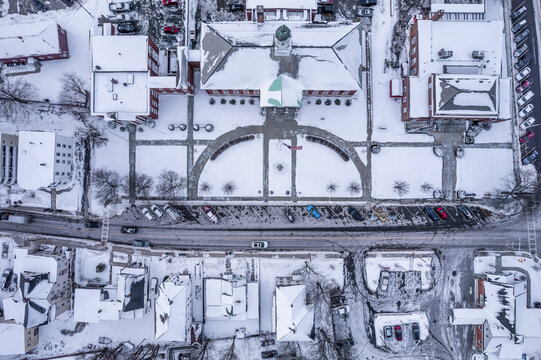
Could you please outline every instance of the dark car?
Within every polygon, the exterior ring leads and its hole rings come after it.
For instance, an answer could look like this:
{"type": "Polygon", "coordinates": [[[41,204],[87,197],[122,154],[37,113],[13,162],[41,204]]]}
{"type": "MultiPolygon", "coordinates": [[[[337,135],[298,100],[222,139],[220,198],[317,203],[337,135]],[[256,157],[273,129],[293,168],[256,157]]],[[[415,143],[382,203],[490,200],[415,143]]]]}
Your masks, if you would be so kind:
{"type": "Polygon", "coordinates": [[[178,6],[178,1],[174,0],[163,0],[163,5],[166,6],[178,6]]]}
{"type": "Polygon", "coordinates": [[[361,215],[356,209],[352,207],[348,207],[347,210],[350,215],[356,220],[358,221],[362,221],[363,219],[361,215]]]}
{"type": "Polygon", "coordinates": [[[122,232],[120,233],[131,234],[137,233],[137,227],[131,227],[123,226],[125,227],[121,227],[120,231],[122,232]]]}
{"type": "Polygon", "coordinates": [[[292,213],[289,207],[284,210],[284,214],[286,218],[287,218],[290,223],[294,223],[295,222],[295,218],[292,213]]]}
{"type": "Polygon", "coordinates": [[[434,222],[439,221],[439,218],[435,211],[430,207],[426,206],[424,210],[425,210],[425,212],[434,222]]]}
{"type": "Polygon", "coordinates": [[[527,20],[525,19],[523,19],[513,25],[512,28],[512,32],[515,33],[516,33],[523,29],[527,24],[527,20]]]}
{"type": "Polygon", "coordinates": [[[2,250],[1,257],[5,259],[6,258],[8,257],[9,249],[9,244],[5,243],[3,243],[2,246],[2,250]]]}
{"type": "Polygon", "coordinates": [[[373,11],[375,11],[371,8],[361,8],[359,12],[359,16],[364,17],[372,17],[373,15],[373,11]]]}
{"type": "Polygon", "coordinates": [[[526,55],[521,58],[516,62],[514,66],[516,70],[520,70],[527,65],[528,65],[533,58],[532,54],[531,53],[527,53],[526,55]]]}
{"type": "Polygon", "coordinates": [[[518,19],[520,17],[525,13],[527,9],[526,6],[523,6],[513,12],[511,15],[511,20],[514,21],[518,19]]]}
{"type": "Polygon", "coordinates": [[[519,86],[516,87],[516,91],[520,93],[523,92],[529,88],[530,88],[533,83],[533,79],[531,78],[529,78],[522,81],[519,86]]]}
{"type": "Polygon", "coordinates": [[[361,0],[360,3],[361,6],[373,6],[377,5],[377,0],[361,0]]]}
{"type": "Polygon", "coordinates": [[[137,27],[135,23],[133,22],[125,22],[127,23],[122,23],[117,25],[117,31],[120,33],[131,33],[136,31],[137,27]]]}
{"type": "Polygon", "coordinates": [[[261,358],[264,359],[275,358],[273,357],[278,356],[278,351],[276,350],[267,350],[269,351],[265,351],[261,352],[261,358]]]}
{"type": "Polygon", "coordinates": [[[532,131],[528,131],[524,136],[519,139],[521,144],[525,144],[528,140],[535,136],[535,133],[532,131]]]}
{"type": "Polygon", "coordinates": [[[6,290],[8,289],[11,283],[13,272],[11,269],[5,269],[2,275],[1,281],[0,285],[1,284],[3,289],[6,290]]]}
{"type": "Polygon", "coordinates": [[[530,164],[535,161],[539,154],[537,150],[533,150],[533,151],[523,158],[522,157],[522,162],[525,166],[526,165],[530,164]]]}
{"type": "Polygon", "coordinates": [[[237,12],[244,11],[244,5],[242,4],[228,4],[228,10],[232,12],[237,12]]]}
{"type": "Polygon", "coordinates": [[[417,341],[420,340],[420,328],[418,323],[413,323],[412,326],[412,331],[413,339],[417,341]]]}
{"type": "Polygon", "coordinates": [[[147,240],[133,240],[132,245],[136,247],[150,247],[150,242],[147,240]]]}
{"type": "Polygon", "coordinates": [[[513,55],[515,58],[519,58],[526,54],[527,53],[529,49],[527,44],[525,43],[524,43],[518,47],[513,54],[513,55]]]}
{"type": "Polygon", "coordinates": [[[518,44],[525,40],[529,36],[530,32],[529,29],[526,29],[514,37],[514,42],[518,44]]]}
{"type": "Polygon", "coordinates": [[[399,341],[402,341],[402,329],[400,325],[395,325],[394,327],[396,339],[399,341]]]}
{"type": "Polygon", "coordinates": [[[468,220],[472,220],[473,218],[473,216],[469,209],[466,206],[462,205],[458,205],[460,206],[457,206],[458,211],[468,220]]]}
{"type": "Polygon", "coordinates": [[[87,228],[99,228],[101,225],[102,224],[98,221],[93,221],[87,220],[84,222],[84,226],[87,228]]]}

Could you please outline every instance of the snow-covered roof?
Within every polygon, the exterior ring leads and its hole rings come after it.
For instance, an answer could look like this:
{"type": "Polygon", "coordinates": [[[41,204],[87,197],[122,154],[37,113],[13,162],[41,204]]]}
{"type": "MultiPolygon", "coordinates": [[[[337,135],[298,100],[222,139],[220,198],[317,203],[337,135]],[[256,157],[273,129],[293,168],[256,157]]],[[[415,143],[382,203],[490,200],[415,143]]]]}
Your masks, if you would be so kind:
{"type": "Polygon", "coordinates": [[[177,275],[171,276],[165,281],[160,284],[159,289],[159,295],[155,302],[155,339],[165,341],[187,341],[187,317],[192,315],[187,313],[187,308],[189,301],[191,290],[191,283],[189,275],[177,275]]]}
{"type": "Polygon", "coordinates": [[[287,26],[291,31],[292,51],[289,57],[273,57],[273,46],[276,29],[285,22],[276,21],[261,24],[246,22],[233,22],[202,24],[201,47],[201,87],[205,89],[261,89],[267,86],[280,75],[286,75],[297,81],[304,90],[357,90],[359,86],[359,75],[361,63],[361,32],[359,24],[349,24],[337,23],[322,25],[316,25],[304,22],[286,22],[287,26]]]}
{"type": "Polygon", "coordinates": [[[26,330],[23,325],[9,322],[0,322],[0,355],[18,355],[26,353],[25,342],[25,334],[26,330]]]}
{"type": "Polygon", "coordinates": [[[276,341],[309,341],[314,340],[310,337],[314,326],[314,311],[306,305],[306,285],[292,285],[288,286],[276,286],[275,292],[276,332],[276,341]]]}
{"type": "Polygon", "coordinates": [[[102,294],[102,289],[95,289],[77,288],[75,290],[74,307],[73,320],[76,322],[97,323],[101,320],[119,320],[119,312],[122,311],[122,304],[120,301],[112,299],[108,300],[101,300],[102,294]]]}
{"type": "Polygon", "coordinates": [[[419,76],[445,72],[444,66],[477,67],[480,74],[492,74],[497,75],[501,74],[502,62],[502,52],[504,48],[503,27],[503,21],[442,21],[418,20],[418,30],[417,34],[418,52],[419,76]],[[438,54],[442,49],[454,52],[450,58],[442,59],[438,54]],[[471,56],[474,51],[484,51],[484,60],[477,60],[471,56]]]}
{"type": "Polygon", "coordinates": [[[121,301],[123,305],[122,310],[125,312],[142,309],[144,309],[147,298],[148,276],[146,268],[134,267],[127,267],[122,269],[118,276],[117,283],[117,300],[121,301]]]}
{"type": "Polygon", "coordinates": [[[146,72],[148,68],[148,36],[92,36],[91,40],[92,46],[92,61],[91,66],[94,71],[112,72],[119,71],[131,71],[135,72],[140,71],[146,72]]]}
{"type": "Polygon", "coordinates": [[[58,275],[58,265],[56,260],[54,257],[46,256],[42,256],[39,254],[28,254],[28,248],[16,248],[14,251],[14,273],[18,275],[23,272],[31,272],[39,274],[48,274],[48,278],[51,283],[55,283],[58,275]]]}
{"type": "Polygon", "coordinates": [[[0,59],[5,58],[10,58],[34,56],[53,54],[57,54],[61,52],[57,25],[56,21],[44,21],[35,23],[21,23],[5,25],[0,25],[0,59]]]}
{"type": "Polygon", "coordinates": [[[149,108],[149,95],[148,76],[146,71],[142,72],[94,72],[93,77],[93,91],[92,112],[96,114],[100,114],[112,112],[127,113],[131,113],[130,118],[125,120],[134,120],[136,115],[143,115],[148,114],[149,108]]]}
{"type": "Polygon", "coordinates": [[[258,284],[247,282],[245,278],[240,276],[234,276],[230,279],[222,278],[205,278],[205,317],[215,320],[249,320],[258,319],[258,311],[259,305],[258,284]]]}
{"type": "Polygon", "coordinates": [[[246,9],[256,9],[257,5],[262,5],[266,9],[317,9],[317,0],[246,0],[246,9]]]}

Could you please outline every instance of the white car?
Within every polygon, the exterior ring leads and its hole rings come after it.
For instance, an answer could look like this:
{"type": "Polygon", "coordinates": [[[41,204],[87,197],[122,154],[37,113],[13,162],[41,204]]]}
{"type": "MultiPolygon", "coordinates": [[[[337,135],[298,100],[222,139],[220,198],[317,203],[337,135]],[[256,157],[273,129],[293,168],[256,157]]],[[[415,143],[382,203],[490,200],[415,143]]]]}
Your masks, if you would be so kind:
{"type": "Polygon", "coordinates": [[[154,203],[151,207],[151,209],[158,218],[161,218],[165,215],[163,211],[155,204],[154,203]]]}
{"type": "Polygon", "coordinates": [[[527,103],[532,99],[534,95],[533,91],[529,90],[522,96],[517,100],[517,105],[520,107],[524,106],[527,103]]]}
{"type": "Polygon", "coordinates": [[[156,218],[154,214],[146,207],[143,207],[141,210],[142,214],[150,221],[154,221],[156,218]]]}
{"type": "Polygon", "coordinates": [[[180,215],[177,212],[170,204],[166,204],[164,207],[165,212],[175,221],[177,221],[180,219],[180,215]]]}
{"type": "Polygon", "coordinates": [[[268,242],[266,241],[252,241],[251,243],[251,247],[256,249],[260,249],[267,248],[268,246],[268,242]]]}
{"type": "Polygon", "coordinates": [[[382,291],[387,291],[389,284],[390,279],[389,272],[385,271],[382,271],[380,275],[381,280],[380,285],[381,292],[382,291]]]}
{"type": "Polygon", "coordinates": [[[515,78],[516,78],[516,81],[520,81],[527,77],[529,74],[530,76],[531,71],[530,67],[526,67],[518,73],[515,78]]]}
{"type": "Polygon", "coordinates": [[[528,104],[528,105],[523,108],[523,109],[519,111],[519,115],[521,118],[525,118],[527,116],[533,111],[534,107],[534,105],[532,104],[528,104]]]}
{"type": "Polygon", "coordinates": [[[210,220],[214,223],[218,223],[218,219],[216,215],[210,206],[206,205],[203,208],[204,213],[205,213],[210,220]]]}
{"type": "Polygon", "coordinates": [[[535,118],[531,117],[526,120],[519,126],[523,129],[529,128],[528,127],[535,123],[535,118]]]}
{"type": "Polygon", "coordinates": [[[110,20],[113,22],[126,22],[136,20],[138,19],[136,14],[131,12],[129,13],[121,13],[109,16],[109,20],[110,20]]]}

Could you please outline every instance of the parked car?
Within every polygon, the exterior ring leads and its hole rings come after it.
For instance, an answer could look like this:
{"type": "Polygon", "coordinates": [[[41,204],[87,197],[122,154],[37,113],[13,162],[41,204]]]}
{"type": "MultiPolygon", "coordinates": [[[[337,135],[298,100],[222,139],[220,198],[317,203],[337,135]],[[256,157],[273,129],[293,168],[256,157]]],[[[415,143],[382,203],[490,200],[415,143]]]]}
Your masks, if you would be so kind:
{"type": "Polygon", "coordinates": [[[536,134],[532,131],[528,131],[526,134],[519,139],[521,144],[525,144],[530,139],[534,137],[535,135],[536,134]]]}
{"type": "Polygon", "coordinates": [[[150,221],[155,221],[156,219],[155,215],[146,207],[143,207],[141,210],[142,214],[150,221]]]}
{"type": "Polygon", "coordinates": [[[459,147],[457,148],[456,148],[455,152],[455,156],[458,158],[463,158],[464,156],[464,148],[460,147],[459,147]]]}
{"type": "Polygon", "coordinates": [[[531,74],[531,68],[529,67],[525,67],[525,68],[518,73],[517,73],[515,77],[516,81],[520,82],[520,81],[524,79],[531,74]]]}
{"type": "Polygon", "coordinates": [[[425,212],[434,222],[439,221],[439,218],[435,211],[430,207],[428,206],[424,208],[425,212]]]}
{"type": "Polygon", "coordinates": [[[315,14],[313,19],[312,22],[312,23],[317,24],[327,24],[330,20],[330,19],[329,15],[323,14],[315,14]]]}
{"type": "Polygon", "coordinates": [[[534,105],[530,103],[531,104],[526,105],[524,108],[519,111],[519,115],[521,118],[525,118],[527,116],[533,111],[534,107],[534,105]]]}
{"type": "Polygon", "coordinates": [[[150,282],[150,294],[156,296],[158,295],[158,278],[154,277],[153,277],[150,282]]]}
{"type": "Polygon", "coordinates": [[[448,216],[443,207],[438,207],[436,210],[437,213],[439,217],[443,220],[445,220],[448,216]]]}
{"type": "Polygon", "coordinates": [[[0,283],[3,289],[6,290],[9,288],[13,275],[13,270],[11,269],[5,269],[2,275],[2,277],[0,283]]]}
{"type": "Polygon", "coordinates": [[[137,20],[137,15],[134,13],[130,13],[132,12],[128,13],[121,13],[109,16],[109,20],[113,21],[111,22],[116,22],[120,23],[123,22],[130,22],[136,20],[137,20]]]}
{"type": "Polygon", "coordinates": [[[402,329],[400,325],[396,325],[394,326],[396,339],[399,341],[402,341],[402,329]]]}
{"type": "Polygon", "coordinates": [[[163,5],[166,6],[178,6],[178,1],[176,0],[163,0],[163,5]]]}
{"type": "Polygon", "coordinates": [[[136,247],[150,247],[150,242],[147,240],[133,240],[132,245],[136,247]]]}
{"type": "Polygon", "coordinates": [[[371,8],[361,8],[359,12],[359,16],[362,17],[372,17],[373,15],[373,11],[375,11],[371,8]]]}
{"type": "Polygon", "coordinates": [[[525,120],[521,125],[520,123],[520,128],[525,129],[534,124],[536,120],[535,119],[534,117],[529,117],[529,118],[525,120]]]}
{"type": "Polygon", "coordinates": [[[136,22],[134,21],[130,22],[127,22],[118,24],[116,28],[118,33],[132,33],[136,31],[137,29],[136,22]]]}
{"type": "Polygon", "coordinates": [[[529,88],[530,88],[533,83],[533,78],[530,77],[530,78],[523,80],[519,86],[517,86],[516,91],[520,93],[521,92],[523,92],[529,88]]]}
{"type": "Polygon", "coordinates": [[[361,0],[360,3],[361,6],[373,6],[377,5],[377,0],[361,0]]]}
{"type": "Polygon", "coordinates": [[[180,215],[178,213],[170,204],[165,204],[164,206],[164,210],[167,214],[169,216],[175,221],[177,221],[180,219],[180,215]]]}
{"type": "Polygon", "coordinates": [[[317,209],[312,205],[310,205],[306,207],[306,209],[315,219],[319,219],[321,215],[317,209]]]}
{"type": "Polygon", "coordinates": [[[350,215],[356,220],[358,221],[362,221],[363,219],[361,215],[356,209],[352,207],[348,207],[347,210],[350,215]]]}
{"type": "Polygon", "coordinates": [[[527,24],[527,20],[525,19],[523,19],[513,25],[512,28],[512,32],[515,33],[516,33],[523,29],[527,24]]]}
{"type": "Polygon", "coordinates": [[[137,227],[129,226],[124,226],[120,228],[121,233],[129,234],[133,234],[137,233],[138,229],[137,227]]]}
{"type": "Polygon", "coordinates": [[[151,209],[154,214],[159,218],[162,218],[165,214],[156,204],[152,204],[154,205],[151,205],[151,209]]]}
{"type": "Polygon", "coordinates": [[[278,351],[276,350],[269,350],[265,351],[262,351],[261,354],[261,358],[264,359],[274,358],[274,357],[278,356],[278,351]]]}
{"type": "Polygon", "coordinates": [[[418,323],[413,323],[412,326],[412,331],[413,339],[417,341],[420,340],[420,328],[418,323]]]}
{"type": "Polygon", "coordinates": [[[333,0],[318,0],[318,2],[316,3],[321,4],[333,4],[333,0]]]}
{"type": "Polygon", "coordinates": [[[84,225],[87,228],[99,228],[101,225],[102,224],[98,221],[85,220],[84,225]]]}
{"type": "Polygon", "coordinates": [[[210,206],[206,205],[203,208],[204,213],[205,213],[210,220],[214,223],[218,223],[218,219],[216,215],[210,206]]]}
{"type": "Polygon", "coordinates": [[[332,5],[321,5],[317,7],[317,13],[322,14],[333,14],[334,10],[332,5]]]}
{"type": "Polygon", "coordinates": [[[267,248],[268,246],[268,242],[266,241],[252,241],[251,243],[251,247],[256,249],[260,249],[267,248]]]}
{"type": "Polygon", "coordinates": [[[244,11],[244,5],[242,4],[228,4],[228,10],[232,12],[237,12],[244,11]]]}
{"type": "Polygon", "coordinates": [[[390,276],[388,271],[381,271],[380,276],[380,287],[381,291],[386,292],[388,289],[389,284],[390,280],[390,276]]]}
{"type": "Polygon", "coordinates": [[[127,2],[113,2],[109,4],[109,7],[110,11],[115,12],[124,12],[131,11],[133,2],[129,1],[125,1],[127,2]]]}
{"type": "Polygon", "coordinates": [[[529,29],[526,29],[514,37],[514,42],[517,44],[519,44],[525,40],[526,40],[530,33],[529,29]]]}
{"type": "Polygon", "coordinates": [[[392,330],[390,326],[385,326],[384,329],[384,335],[386,339],[391,339],[392,337],[392,330]]]}
{"type": "Polygon", "coordinates": [[[516,20],[525,13],[527,9],[526,6],[523,6],[514,11],[513,12],[511,15],[511,20],[514,21],[516,20]]]}
{"type": "Polygon", "coordinates": [[[528,47],[527,44],[523,44],[517,48],[513,54],[514,57],[517,58],[521,57],[522,56],[528,51],[528,47]]]}
{"type": "Polygon", "coordinates": [[[473,218],[473,216],[469,209],[467,207],[463,205],[459,205],[458,207],[457,205],[457,210],[468,220],[472,220],[473,218]]]}
{"type": "Polygon", "coordinates": [[[163,28],[163,32],[166,34],[177,34],[179,33],[179,29],[178,27],[166,26],[163,28]]]}
{"type": "Polygon", "coordinates": [[[534,95],[533,91],[529,90],[517,100],[517,105],[520,107],[524,106],[526,104],[531,101],[534,96],[534,95]]]}
{"type": "Polygon", "coordinates": [[[285,209],[283,213],[290,223],[294,223],[295,222],[295,218],[291,211],[291,210],[289,207],[285,209]]]}
{"type": "Polygon", "coordinates": [[[514,66],[516,70],[519,70],[529,64],[533,57],[531,53],[527,52],[529,53],[526,54],[516,62],[514,66]]]}
{"type": "Polygon", "coordinates": [[[533,151],[523,158],[522,157],[522,162],[525,166],[526,165],[533,163],[535,161],[539,154],[537,150],[533,150],[533,151]]]}
{"type": "Polygon", "coordinates": [[[1,257],[5,259],[8,257],[9,249],[9,244],[5,243],[3,243],[2,246],[2,250],[1,257]]]}

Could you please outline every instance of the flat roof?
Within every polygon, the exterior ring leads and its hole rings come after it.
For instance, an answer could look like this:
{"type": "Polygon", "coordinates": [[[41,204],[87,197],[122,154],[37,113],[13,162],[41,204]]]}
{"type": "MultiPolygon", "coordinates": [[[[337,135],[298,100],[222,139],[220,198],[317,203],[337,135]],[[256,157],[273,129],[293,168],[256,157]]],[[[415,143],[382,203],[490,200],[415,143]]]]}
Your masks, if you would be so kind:
{"type": "Polygon", "coordinates": [[[429,118],[428,85],[428,77],[424,76],[415,77],[410,75],[409,80],[408,94],[409,108],[409,113],[411,118],[429,118]]]}
{"type": "Polygon", "coordinates": [[[44,22],[26,23],[20,23],[0,26],[0,58],[10,58],[30,56],[35,56],[61,53],[57,25],[56,21],[42,21],[44,22]]]}
{"type": "Polygon", "coordinates": [[[17,181],[20,186],[25,189],[36,189],[49,186],[54,180],[55,152],[56,134],[52,132],[26,131],[20,131],[19,134],[17,181]]]}
{"type": "Polygon", "coordinates": [[[263,5],[265,9],[317,9],[317,0],[246,0],[246,9],[255,9],[259,5],[263,5]]]}
{"type": "Polygon", "coordinates": [[[22,324],[18,324],[6,322],[0,322],[0,334],[2,334],[0,337],[0,355],[18,355],[26,353],[25,342],[25,335],[26,329],[22,324]]]}
{"type": "Polygon", "coordinates": [[[91,36],[92,52],[92,61],[91,66],[94,71],[147,71],[148,67],[148,36],[91,36]],[[95,68],[99,65],[99,69],[95,68]]]}
{"type": "Polygon", "coordinates": [[[147,71],[142,72],[93,72],[93,90],[92,113],[124,112],[143,115],[148,113],[149,109],[149,98],[148,75],[147,71]]]}

